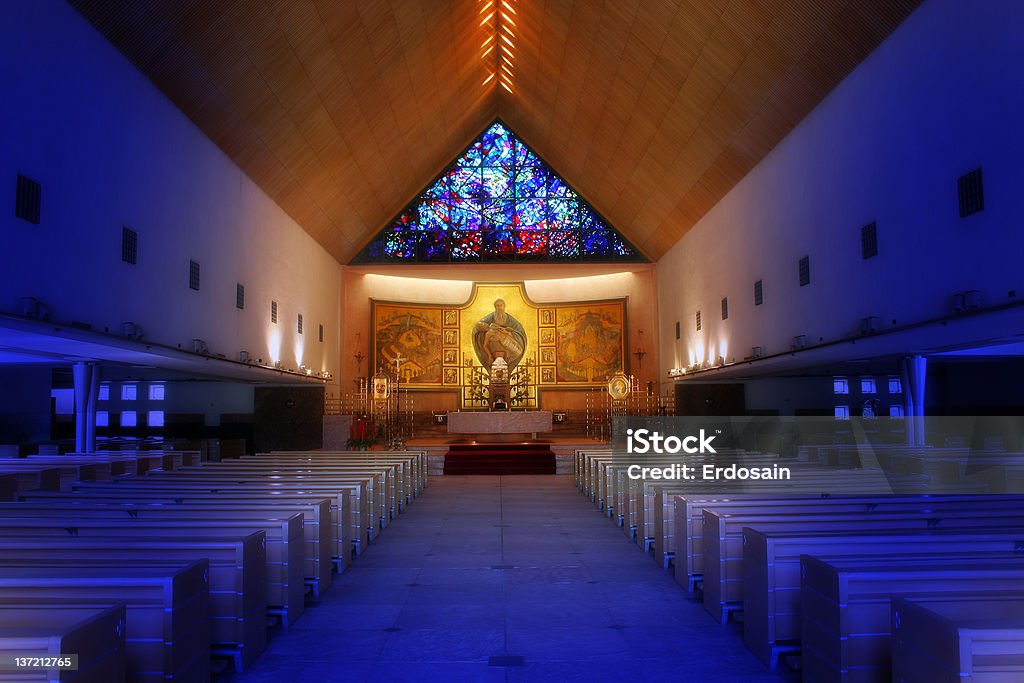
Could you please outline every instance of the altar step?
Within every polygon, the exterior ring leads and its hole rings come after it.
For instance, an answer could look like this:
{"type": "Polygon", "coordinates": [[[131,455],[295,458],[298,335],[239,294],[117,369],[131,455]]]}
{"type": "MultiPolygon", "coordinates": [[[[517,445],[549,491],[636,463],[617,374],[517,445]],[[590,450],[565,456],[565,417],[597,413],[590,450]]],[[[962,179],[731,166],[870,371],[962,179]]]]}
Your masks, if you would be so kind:
{"type": "Polygon", "coordinates": [[[445,456],[444,465],[444,475],[517,475],[556,474],[556,461],[555,454],[548,444],[452,444],[445,456]]]}

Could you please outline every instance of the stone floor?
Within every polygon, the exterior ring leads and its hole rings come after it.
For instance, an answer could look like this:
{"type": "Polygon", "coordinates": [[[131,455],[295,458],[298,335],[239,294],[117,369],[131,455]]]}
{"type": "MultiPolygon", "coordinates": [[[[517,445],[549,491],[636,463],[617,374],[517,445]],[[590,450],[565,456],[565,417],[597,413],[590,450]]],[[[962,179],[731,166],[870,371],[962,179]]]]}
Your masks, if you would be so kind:
{"type": "Polygon", "coordinates": [[[571,476],[434,477],[425,493],[378,538],[288,632],[276,631],[265,654],[243,675],[232,676],[232,683],[285,683],[291,681],[559,681],[779,681],[746,650],[735,627],[721,627],[662,570],[575,490],[571,476]]]}

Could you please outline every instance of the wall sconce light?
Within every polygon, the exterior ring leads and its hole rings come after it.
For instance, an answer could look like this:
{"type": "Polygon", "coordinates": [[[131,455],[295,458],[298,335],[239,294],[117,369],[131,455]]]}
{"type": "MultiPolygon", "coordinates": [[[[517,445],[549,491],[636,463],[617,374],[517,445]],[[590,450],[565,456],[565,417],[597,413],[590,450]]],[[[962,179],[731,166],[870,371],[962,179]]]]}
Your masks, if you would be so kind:
{"type": "Polygon", "coordinates": [[[353,355],[353,357],[357,364],[357,376],[361,376],[361,364],[365,357],[366,357],[362,350],[361,339],[361,333],[356,333],[355,338],[355,344],[356,349],[353,355]]]}
{"type": "Polygon", "coordinates": [[[642,370],[642,359],[647,354],[643,343],[643,331],[641,328],[638,332],[638,338],[636,350],[633,355],[636,356],[638,363],[638,369],[642,370]]]}
{"type": "Polygon", "coordinates": [[[122,322],[122,335],[127,338],[138,340],[142,338],[143,334],[141,327],[133,322],[122,322]]]}
{"type": "Polygon", "coordinates": [[[32,319],[44,320],[48,320],[50,316],[50,310],[43,302],[33,297],[22,297],[22,308],[24,317],[32,319]]]}

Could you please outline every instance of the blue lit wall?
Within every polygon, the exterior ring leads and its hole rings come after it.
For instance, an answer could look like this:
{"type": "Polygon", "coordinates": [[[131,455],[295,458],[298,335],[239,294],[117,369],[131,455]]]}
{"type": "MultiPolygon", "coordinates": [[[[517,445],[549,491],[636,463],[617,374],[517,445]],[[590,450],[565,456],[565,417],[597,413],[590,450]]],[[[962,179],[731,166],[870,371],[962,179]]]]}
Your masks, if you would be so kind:
{"type": "MultiPolygon", "coordinates": [[[[811,344],[855,335],[861,317],[876,316],[882,329],[950,314],[950,294],[967,289],[979,290],[986,305],[1010,303],[1009,291],[1024,298],[1024,231],[1020,228],[1024,209],[1024,137],[1020,133],[1020,112],[1024,111],[1024,3],[1008,0],[969,3],[958,0],[927,0],[658,263],[662,373],[722,353],[740,360],[760,345],[766,354],[788,351],[794,335],[805,334],[811,344]],[[983,167],[985,208],[981,213],[959,218],[956,178],[978,167],[983,167]],[[877,220],[879,256],[865,260],[861,255],[860,227],[877,220]],[[810,255],[811,285],[799,287],[798,259],[810,255]],[[754,306],[753,285],[763,279],[765,304],[754,306]],[[729,296],[729,319],[720,320],[720,301],[729,296]],[[702,332],[695,331],[695,311],[703,310],[702,332]],[[675,340],[675,321],[681,322],[681,340],[675,340]]],[[[982,330],[983,337],[1024,332],[1018,325],[982,330]]]]}
{"type": "Polygon", "coordinates": [[[0,227],[4,247],[0,281],[0,312],[18,312],[21,297],[32,296],[46,303],[55,321],[82,321],[97,330],[118,331],[125,320],[140,324],[147,340],[189,349],[191,338],[205,339],[211,351],[235,359],[240,350],[296,369],[300,365],[337,374],[340,327],[340,266],[70,6],[56,0],[4,3],[0,11],[0,82],[5,104],[0,109],[0,227]],[[37,225],[15,218],[15,180],[19,173],[42,183],[41,224],[37,225]],[[121,261],[122,225],[139,232],[138,265],[121,261]],[[189,289],[189,259],[201,263],[200,291],[189,289]],[[245,285],[245,310],[235,309],[237,282],[245,285]],[[270,323],[270,301],[279,303],[279,324],[270,323]],[[303,314],[304,334],[297,334],[297,314],[303,314]],[[325,325],[324,343],[318,341],[318,325],[325,325]]]}

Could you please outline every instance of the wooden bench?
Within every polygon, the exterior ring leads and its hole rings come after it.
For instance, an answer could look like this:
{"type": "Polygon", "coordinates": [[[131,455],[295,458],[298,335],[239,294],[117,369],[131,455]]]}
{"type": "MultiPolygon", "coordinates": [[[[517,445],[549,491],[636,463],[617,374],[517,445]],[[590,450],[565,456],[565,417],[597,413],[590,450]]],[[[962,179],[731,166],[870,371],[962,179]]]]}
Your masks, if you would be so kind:
{"type": "MultiPolygon", "coordinates": [[[[411,488],[413,497],[419,496],[428,485],[428,461],[426,451],[420,450],[408,451],[274,451],[240,458],[239,462],[243,463],[249,460],[266,458],[287,461],[303,462],[310,465],[352,462],[377,462],[390,463],[395,462],[408,463],[411,488]]],[[[411,499],[405,502],[411,503],[411,499]]]]}
{"type": "Polygon", "coordinates": [[[1011,599],[983,600],[975,598],[923,602],[898,598],[891,602],[892,648],[892,675],[894,680],[907,683],[1012,683],[1024,680],[1024,601],[1011,599]]]}
{"type": "Polygon", "coordinates": [[[387,464],[380,462],[360,462],[352,461],[330,464],[308,465],[290,460],[274,460],[268,459],[261,462],[254,459],[241,459],[225,463],[217,463],[215,468],[203,467],[205,477],[216,471],[218,476],[259,475],[275,475],[282,478],[302,479],[358,476],[378,473],[384,476],[378,488],[375,484],[376,490],[384,492],[380,497],[382,522],[382,529],[402,511],[412,496],[411,492],[412,482],[404,461],[387,464]]]}
{"type": "Polygon", "coordinates": [[[72,561],[87,562],[100,558],[104,561],[149,559],[165,564],[177,562],[183,564],[206,558],[209,562],[209,613],[211,653],[233,658],[236,668],[241,671],[252,663],[265,648],[267,641],[265,607],[266,536],[261,530],[235,539],[191,535],[188,539],[152,537],[145,540],[125,539],[72,538],[50,539],[0,538],[0,555],[6,563],[11,560],[31,560],[43,565],[72,561]]]}
{"type": "MultiPolygon", "coordinates": [[[[59,474],[59,481],[58,490],[69,491],[76,482],[83,481],[93,481],[102,475],[102,468],[93,463],[79,463],[72,460],[67,462],[47,463],[44,467],[51,467],[57,470],[59,474]]],[[[0,469],[9,472],[20,472],[37,471],[44,466],[41,462],[18,458],[20,459],[11,459],[0,462],[0,469]]]]}
{"type": "MultiPolygon", "coordinates": [[[[138,482],[138,486],[149,486],[151,482],[160,484],[205,482],[225,484],[233,483],[243,485],[265,485],[279,488],[291,486],[300,488],[314,486],[322,487],[331,484],[352,487],[348,489],[353,508],[358,508],[365,534],[370,540],[385,528],[391,517],[388,507],[388,498],[381,494],[382,478],[357,468],[314,473],[297,473],[265,468],[241,469],[209,469],[205,467],[200,470],[186,470],[169,476],[149,477],[138,482]]],[[[125,479],[124,483],[136,483],[125,479]]],[[[362,539],[364,534],[355,537],[362,539]]]]}
{"type": "Polygon", "coordinates": [[[743,562],[743,527],[750,527],[766,531],[805,530],[869,530],[890,528],[909,529],[931,529],[1024,526],[1024,502],[1000,500],[992,504],[983,501],[962,503],[958,501],[944,502],[938,500],[923,504],[915,502],[907,504],[885,503],[884,507],[858,511],[847,511],[828,502],[815,502],[766,510],[758,506],[720,506],[712,503],[704,508],[704,591],[705,607],[714,615],[726,613],[742,601],[743,562]]]}
{"type": "Polygon", "coordinates": [[[240,490],[236,487],[223,490],[207,486],[139,488],[128,489],[118,486],[113,489],[81,489],[69,494],[45,492],[29,492],[18,494],[19,500],[38,503],[131,505],[136,504],[178,506],[246,507],[268,505],[315,504],[328,499],[329,531],[328,558],[340,573],[350,565],[352,553],[361,546],[353,537],[353,531],[362,532],[358,511],[351,510],[348,503],[348,491],[332,489],[326,491],[280,492],[271,493],[262,489],[240,490]]]}
{"type": "Polygon", "coordinates": [[[0,503],[0,518],[19,518],[60,517],[120,520],[130,519],[151,520],[180,520],[185,524],[201,522],[214,524],[219,520],[278,520],[290,514],[298,513],[303,515],[304,554],[304,580],[316,598],[332,584],[332,554],[336,545],[330,519],[330,500],[325,498],[304,503],[268,503],[243,506],[212,504],[208,506],[194,505],[130,503],[117,499],[111,502],[41,502],[0,503]]]}
{"type": "Polygon", "coordinates": [[[126,516],[117,520],[91,518],[80,514],[73,517],[54,515],[26,518],[13,518],[0,516],[0,538],[84,538],[136,540],[146,540],[153,537],[163,538],[217,535],[232,538],[259,531],[266,534],[266,549],[265,596],[267,613],[279,618],[286,629],[297,620],[304,610],[304,602],[302,514],[293,513],[270,520],[236,519],[231,520],[215,517],[205,520],[176,520],[140,519],[126,516]]]}
{"type": "Polygon", "coordinates": [[[193,476],[125,478],[114,484],[82,484],[75,487],[75,492],[112,494],[126,496],[132,496],[139,492],[183,492],[238,493],[282,495],[286,493],[321,494],[332,497],[332,510],[342,510],[339,522],[349,521],[352,529],[344,535],[356,542],[356,553],[360,553],[367,542],[375,539],[383,525],[383,518],[376,519],[374,508],[375,504],[372,498],[372,478],[356,476],[325,478],[316,477],[301,480],[271,479],[272,475],[206,476],[193,476]]]}
{"type": "Polygon", "coordinates": [[[9,472],[0,472],[0,501],[13,501],[19,489],[19,479],[18,474],[9,472]]]}
{"type": "MultiPolygon", "coordinates": [[[[890,598],[909,597],[925,602],[952,597],[969,597],[991,601],[1010,600],[1024,601],[1024,559],[1023,555],[1006,559],[923,556],[912,560],[901,557],[824,560],[808,556],[801,557],[802,593],[801,667],[805,681],[819,683],[845,683],[853,681],[888,681],[892,670],[890,628],[890,598]]],[[[1024,623],[1024,611],[1019,620],[1024,623]]]]}
{"type": "Polygon", "coordinates": [[[698,496],[673,496],[673,537],[672,544],[682,548],[684,561],[677,567],[676,581],[691,589],[704,578],[704,510],[709,509],[724,513],[766,514],[841,513],[852,512],[871,513],[958,509],[965,505],[972,505],[979,509],[999,510],[1024,507],[1024,497],[975,495],[963,496],[928,496],[912,495],[870,496],[846,494],[839,488],[827,497],[807,495],[772,496],[768,495],[737,496],[724,500],[698,496]]]}
{"type": "MultiPolygon", "coordinates": [[[[360,483],[349,480],[343,482],[287,483],[276,483],[260,480],[210,480],[197,478],[193,481],[165,482],[143,480],[111,485],[77,486],[75,494],[97,494],[132,499],[144,494],[158,494],[169,500],[182,501],[201,493],[212,494],[204,499],[210,501],[213,496],[227,500],[241,499],[264,502],[292,495],[331,499],[332,523],[347,528],[337,534],[339,544],[334,555],[336,563],[344,560],[346,567],[354,546],[358,555],[367,541],[376,538],[376,525],[371,523],[364,502],[366,498],[357,498],[362,490],[360,483]],[[351,541],[347,546],[343,540],[351,541]]],[[[40,498],[41,494],[29,493],[21,498],[40,498]]]]}
{"type": "Polygon", "coordinates": [[[42,465],[26,466],[20,465],[20,459],[11,461],[5,460],[0,461],[0,475],[9,475],[14,481],[18,492],[39,490],[44,491],[59,491],[61,484],[60,468],[42,465]]]}
{"type": "Polygon", "coordinates": [[[781,655],[797,651],[801,625],[800,595],[801,591],[800,556],[805,554],[827,558],[858,557],[873,555],[895,556],[912,554],[941,556],[956,553],[966,555],[997,552],[1020,552],[1024,547],[1024,528],[1014,527],[922,531],[918,530],[858,531],[813,531],[769,532],[744,528],[744,561],[743,606],[744,642],[762,661],[771,666],[776,664],[781,655]]]}
{"type": "Polygon", "coordinates": [[[123,604],[127,611],[122,629],[125,642],[125,658],[129,680],[141,683],[180,683],[209,681],[210,671],[209,626],[207,617],[209,597],[209,564],[205,559],[175,567],[121,560],[115,565],[105,558],[96,558],[96,563],[55,562],[44,565],[0,559],[0,597],[6,605],[28,606],[76,606],[123,604]]]}
{"type": "Polygon", "coordinates": [[[28,656],[49,658],[72,654],[78,654],[78,670],[71,671],[30,672],[0,671],[0,681],[57,681],[73,679],[75,683],[109,683],[125,680],[125,607],[121,605],[98,607],[83,607],[72,605],[43,606],[39,607],[5,605],[0,608],[0,656],[9,661],[12,656],[28,656]]]}

